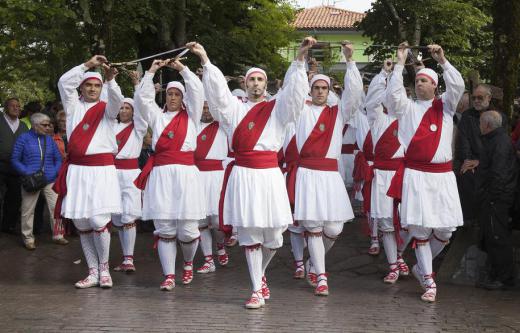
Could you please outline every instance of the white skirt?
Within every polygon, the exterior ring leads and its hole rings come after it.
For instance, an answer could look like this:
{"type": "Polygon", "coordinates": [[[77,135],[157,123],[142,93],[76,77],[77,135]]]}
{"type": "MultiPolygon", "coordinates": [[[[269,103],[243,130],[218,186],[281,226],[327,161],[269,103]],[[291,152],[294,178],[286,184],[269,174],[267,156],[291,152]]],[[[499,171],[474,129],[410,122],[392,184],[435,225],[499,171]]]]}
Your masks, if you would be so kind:
{"type": "Polygon", "coordinates": [[[339,168],[340,173],[344,182],[347,187],[351,187],[353,184],[353,179],[352,174],[353,172],[355,155],[353,154],[342,154],[340,159],[339,168]]]}
{"type": "Polygon", "coordinates": [[[76,219],[90,218],[96,215],[105,214],[120,214],[122,211],[120,188],[115,166],[91,166],[69,165],[66,178],[67,186],[67,194],[62,203],[62,214],[65,218],[76,219]]]}
{"type": "Polygon", "coordinates": [[[298,221],[304,220],[309,221],[345,222],[354,218],[354,215],[348,195],[340,175],[338,171],[323,171],[308,169],[301,166],[297,172],[296,178],[294,219],[298,221]]]}
{"type": "Polygon", "coordinates": [[[455,227],[463,225],[463,220],[461,206],[454,173],[453,172],[441,173],[432,173],[419,171],[407,168],[404,173],[404,177],[401,210],[401,225],[406,228],[409,225],[415,225],[430,228],[436,228],[455,227]]]}
{"type": "Polygon", "coordinates": [[[203,190],[206,197],[206,216],[219,215],[218,209],[224,174],[224,170],[217,170],[215,171],[200,171],[200,175],[204,190],[203,190]]]}
{"type": "Polygon", "coordinates": [[[144,220],[158,219],[167,220],[198,220],[206,217],[206,202],[200,199],[205,197],[203,186],[198,168],[194,165],[190,166],[177,164],[154,167],[149,176],[143,195],[143,210],[142,214],[144,220]]]}
{"type": "Polygon", "coordinates": [[[392,178],[396,171],[388,170],[382,170],[374,169],[374,177],[372,182],[371,195],[371,208],[370,217],[378,219],[389,218],[393,218],[393,198],[387,196],[387,191],[390,186],[392,178]]]}
{"type": "Polygon", "coordinates": [[[133,217],[133,220],[141,218],[142,212],[142,194],[140,189],[135,186],[134,181],[140,173],[140,169],[117,169],[117,173],[120,187],[121,191],[122,209],[122,214],[133,217]]]}
{"type": "Polygon", "coordinates": [[[284,178],[279,168],[259,169],[255,169],[238,166],[234,166],[229,178],[226,190],[224,205],[224,223],[238,227],[250,227],[271,228],[286,227],[293,222],[286,188],[284,178]]]}

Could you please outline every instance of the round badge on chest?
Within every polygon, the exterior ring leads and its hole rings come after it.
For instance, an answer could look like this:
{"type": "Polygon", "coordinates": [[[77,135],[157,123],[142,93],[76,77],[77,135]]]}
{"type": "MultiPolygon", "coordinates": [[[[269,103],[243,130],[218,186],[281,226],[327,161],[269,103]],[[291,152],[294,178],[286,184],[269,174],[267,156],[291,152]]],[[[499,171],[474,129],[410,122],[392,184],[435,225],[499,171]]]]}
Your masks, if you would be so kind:
{"type": "Polygon", "coordinates": [[[319,128],[320,131],[323,132],[325,131],[325,124],[324,123],[320,123],[319,128]]]}
{"type": "Polygon", "coordinates": [[[170,139],[172,139],[174,137],[174,133],[171,131],[169,131],[167,135],[169,138],[170,139]]]}
{"type": "Polygon", "coordinates": [[[396,137],[397,137],[398,132],[395,128],[393,131],[393,136],[396,137]]]}
{"type": "Polygon", "coordinates": [[[253,122],[249,122],[248,127],[249,130],[253,130],[252,129],[255,125],[255,123],[253,122]]]}
{"type": "Polygon", "coordinates": [[[207,137],[205,134],[201,136],[201,140],[204,141],[206,141],[207,137]]]}
{"type": "Polygon", "coordinates": [[[87,123],[85,123],[82,128],[85,132],[86,131],[89,129],[89,124],[87,123]]]}
{"type": "Polygon", "coordinates": [[[433,132],[437,131],[438,127],[437,129],[437,125],[433,124],[430,125],[430,130],[433,132]]]}

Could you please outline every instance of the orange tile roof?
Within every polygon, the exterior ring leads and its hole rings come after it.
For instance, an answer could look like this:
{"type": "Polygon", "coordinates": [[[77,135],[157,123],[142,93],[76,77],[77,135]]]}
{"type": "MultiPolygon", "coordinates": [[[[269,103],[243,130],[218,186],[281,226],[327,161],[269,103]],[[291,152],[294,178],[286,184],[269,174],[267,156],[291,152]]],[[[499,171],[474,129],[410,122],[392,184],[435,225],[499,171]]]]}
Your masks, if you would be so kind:
{"type": "Polygon", "coordinates": [[[337,8],[330,6],[322,6],[305,9],[297,13],[294,23],[295,28],[304,30],[309,29],[328,29],[332,30],[339,29],[353,29],[355,23],[363,20],[366,14],[337,8]]]}

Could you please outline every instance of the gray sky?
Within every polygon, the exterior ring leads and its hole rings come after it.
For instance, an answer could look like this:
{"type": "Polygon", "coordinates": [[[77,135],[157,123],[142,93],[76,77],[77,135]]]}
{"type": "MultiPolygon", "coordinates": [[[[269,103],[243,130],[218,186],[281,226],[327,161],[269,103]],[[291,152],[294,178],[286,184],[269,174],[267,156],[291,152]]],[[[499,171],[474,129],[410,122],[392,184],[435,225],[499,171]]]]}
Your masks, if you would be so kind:
{"type": "Polygon", "coordinates": [[[350,10],[358,12],[363,12],[369,9],[373,0],[292,0],[298,7],[306,8],[319,6],[324,5],[335,5],[336,7],[350,10]]]}

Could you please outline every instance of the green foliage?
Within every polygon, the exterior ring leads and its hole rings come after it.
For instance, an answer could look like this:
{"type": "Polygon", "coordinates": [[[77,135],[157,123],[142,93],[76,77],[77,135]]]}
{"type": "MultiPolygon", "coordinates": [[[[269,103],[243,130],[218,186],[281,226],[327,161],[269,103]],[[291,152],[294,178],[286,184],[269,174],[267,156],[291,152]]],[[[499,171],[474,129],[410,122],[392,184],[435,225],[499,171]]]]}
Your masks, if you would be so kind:
{"type": "MultiPolygon", "coordinates": [[[[491,69],[485,66],[490,63],[491,31],[490,26],[491,18],[489,14],[489,0],[377,0],[359,27],[365,35],[371,37],[374,44],[397,45],[405,39],[412,45],[426,45],[432,43],[437,43],[443,47],[449,60],[464,74],[474,69],[481,70],[485,76],[489,76],[491,69]],[[401,19],[400,31],[398,21],[392,13],[391,7],[395,8],[397,16],[401,19]]],[[[373,48],[366,49],[367,54],[373,55],[375,59],[380,61],[395,53],[395,49],[373,48]]]]}
{"type": "MultiPolygon", "coordinates": [[[[113,62],[125,61],[171,49],[191,40],[196,40],[205,46],[211,59],[227,74],[238,74],[251,65],[265,67],[270,75],[283,76],[287,64],[277,51],[280,47],[287,46],[292,38],[293,29],[291,25],[294,13],[289,1],[285,0],[80,0],[2,0],[0,4],[0,101],[11,95],[21,96],[23,101],[37,99],[43,100],[58,98],[56,83],[61,74],[72,67],[83,62],[93,54],[104,54],[113,62]]],[[[125,94],[131,94],[131,84],[127,78],[120,77],[125,94]]],[[[186,62],[193,69],[200,66],[194,56],[190,56],[186,62]]],[[[142,65],[147,68],[151,62],[146,62],[142,65]]]]}

